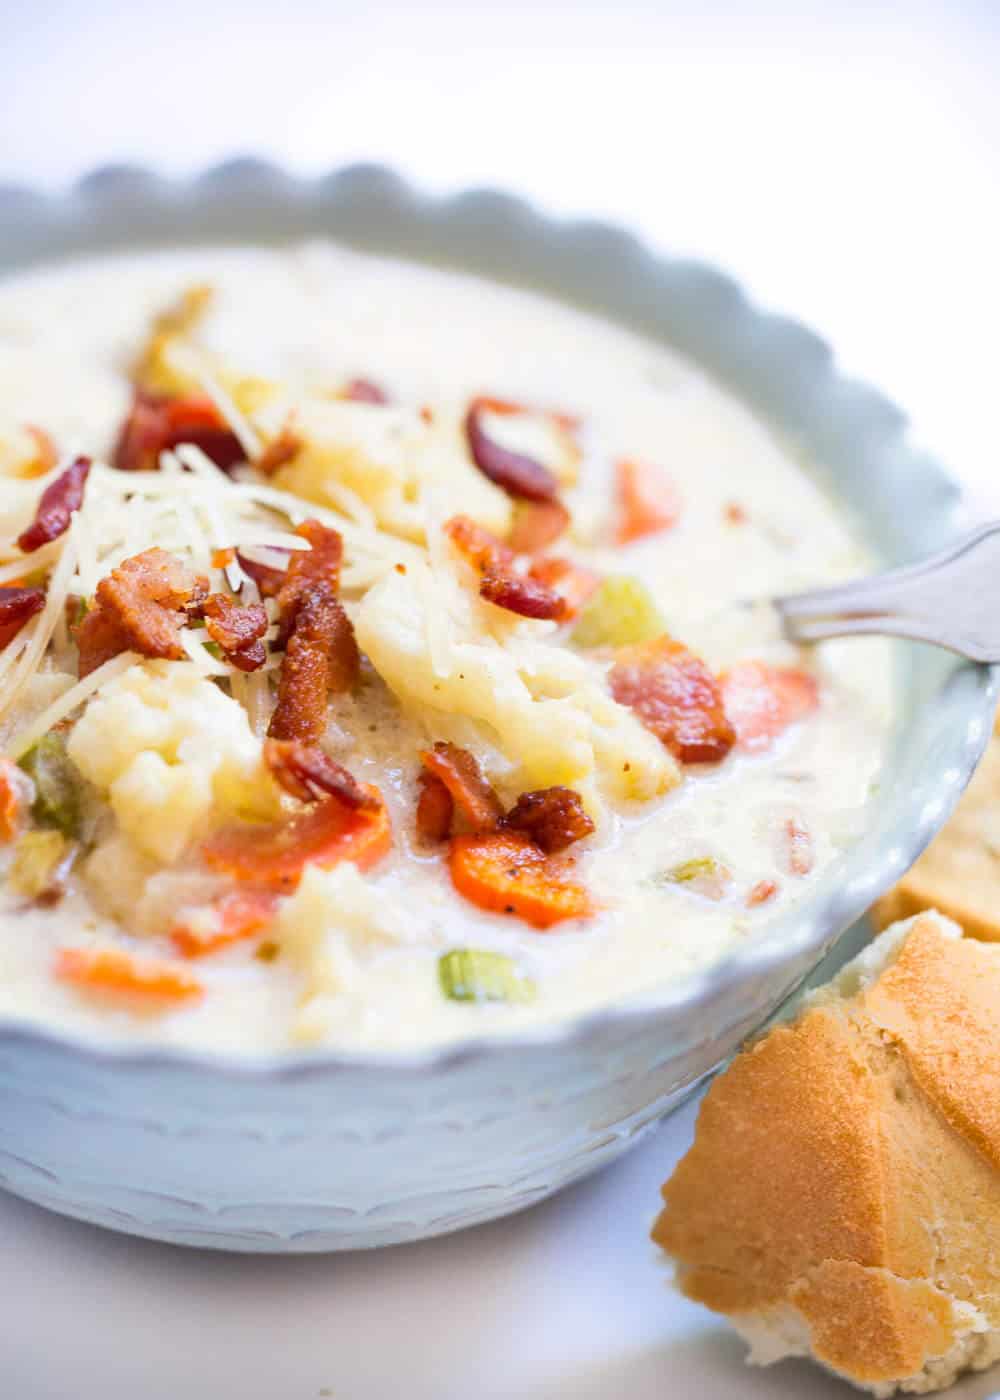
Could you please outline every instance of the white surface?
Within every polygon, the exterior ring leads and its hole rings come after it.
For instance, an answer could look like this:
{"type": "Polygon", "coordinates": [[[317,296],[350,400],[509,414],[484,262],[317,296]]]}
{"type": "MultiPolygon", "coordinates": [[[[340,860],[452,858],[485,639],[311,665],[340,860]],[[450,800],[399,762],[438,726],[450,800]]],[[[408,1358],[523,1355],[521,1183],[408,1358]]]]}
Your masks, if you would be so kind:
{"type": "MultiPolygon", "coordinates": [[[[0,1],[5,69],[0,98],[0,178],[58,184],[103,159],[147,160],[183,172],[237,150],[261,150],[312,172],[358,157],[390,159],[439,189],[475,182],[512,185],[560,210],[608,214],[639,227],[651,240],[721,261],[765,300],[817,325],[852,370],[880,383],[913,413],[917,434],[999,501],[996,426],[1000,221],[1000,7],[995,0],[839,0],[747,4],[742,0],[618,0],[608,4],[509,0],[505,6],[251,1],[128,7],[85,0],[0,1]]],[[[741,1347],[700,1311],[671,1295],[646,1233],[656,1209],[658,1185],[690,1138],[690,1107],[614,1170],[525,1215],[446,1240],[371,1255],[286,1260],[199,1255],[121,1238],[0,1198],[0,1395],[3,1400],[313,1400],[328,1389],[337,1400],[580,1400],[835,1396],[849,1393],[797,1363],[759,1374],[741,1368],[741,1347]]],[[[981,1376],[953,1393],[979,1400],[999,1384],[981,1376]]]]}

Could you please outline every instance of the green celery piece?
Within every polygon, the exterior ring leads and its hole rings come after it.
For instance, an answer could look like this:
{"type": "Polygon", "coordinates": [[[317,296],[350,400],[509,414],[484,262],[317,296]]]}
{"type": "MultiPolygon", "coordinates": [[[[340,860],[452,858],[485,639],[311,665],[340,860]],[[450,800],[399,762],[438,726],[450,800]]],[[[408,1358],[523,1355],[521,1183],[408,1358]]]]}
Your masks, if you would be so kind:
{"type": "Polygon", "coordinates": [[[573,644],[582,648],[631,645],[650,640],[663,634],[667,629],[651,593],[641,581],[629,575],[607,575],[581,611],[570,637],[573,644]]]}
{"type": "Polygon", "coordinates": [[[718,870],[718,862],[710,857],[690,859],[665,872],[663,876],[664,880],[670,883],[682,884],[691,882],[699,878],[714,875],[718,870]]]}
{"type": "Polygon", "coordinates": [[[455,1001],[490,1002],[530,1002],[536,993],[535,983],[519,974],[512,959],[500,953],[461,947],[445,953],[438,959],[438,976],[441,989],[445,997],[455,1001]]]}
{"type": "Polygon", "coordinates": [[[39,825],[57,829],[73,839],[80,837],[82,818],[82,781],[77,769],[68,756],[63,734],[53,731],[43,736],[20,760],[20,766],[33,780],[36,793],[32,808],[32,813],[39,825]]]}

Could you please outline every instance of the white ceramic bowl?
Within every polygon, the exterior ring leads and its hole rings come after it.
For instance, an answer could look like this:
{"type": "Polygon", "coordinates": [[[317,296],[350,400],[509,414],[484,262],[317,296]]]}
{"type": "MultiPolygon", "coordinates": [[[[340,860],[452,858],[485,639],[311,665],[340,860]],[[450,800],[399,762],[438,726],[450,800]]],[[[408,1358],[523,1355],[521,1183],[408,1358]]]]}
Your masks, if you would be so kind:
{"type": "MultiPolygon", "coordinates": [[[[997,689],[993,672],[926,649],[899,645],[902,704],[896,746],[861,839],[792,914],[726,961],[637,1005],[619,1006],[512,1039],[481,1039],[422,1055],[295,1054],[258,1060],[229,1060],[162,1049],[106,1048],[11,1022],[0,1024],[0,1184],[57,1211],[153,1238],[221,1248],[268,1251],[333,1250],[417,1239],[520,1209],[618,1156],[774,1011],[848,927],[907,868],[946,819],[990,734],[997,689]]],[[[308,185],[254,162],[237,162],[180,186],[135,170],[103,170],[60,200],[0,188],[0,274],[42,260],[94,251],[185,242],[268,240],[327,234],[364,248],[448,264],[539,289],[611,316],[692,356],[798,443],[863,520],[878,553],[893,563],[938,546],[961,522],[960,492],[940,467],[905,444],[903,417],[873,391],[838,377],[825,344],[793,322],[760,314],[728,279],[702,266],[655,257],[627,234],[600,224],[551,222],[507,195],[477,191],[444,202],[422,198],[384,169],[356,168],[308,185]]]]}

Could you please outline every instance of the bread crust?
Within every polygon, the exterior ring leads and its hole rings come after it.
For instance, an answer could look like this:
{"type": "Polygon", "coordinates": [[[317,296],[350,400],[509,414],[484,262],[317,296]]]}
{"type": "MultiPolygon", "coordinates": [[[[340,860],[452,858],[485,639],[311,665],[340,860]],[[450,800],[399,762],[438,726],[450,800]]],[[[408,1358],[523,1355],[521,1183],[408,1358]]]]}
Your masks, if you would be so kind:
{"type": "Polygon", "coordinates": [[[948,936],[934,914],[916,919],[891,962],[874,981],[846,1000],[827,995],[746,1049],[711,1087],[701,1107],[694,1144],[663,1189],[664,1204],[652,1237],[675,1258],[680,1288],[691,1298],[748,1324],[790,1307],[805,1322],[814,1357],[857,1383],[882,1389],[914,1381],[972,1328],[1000,1329],[1000,949],[948,936]]]}

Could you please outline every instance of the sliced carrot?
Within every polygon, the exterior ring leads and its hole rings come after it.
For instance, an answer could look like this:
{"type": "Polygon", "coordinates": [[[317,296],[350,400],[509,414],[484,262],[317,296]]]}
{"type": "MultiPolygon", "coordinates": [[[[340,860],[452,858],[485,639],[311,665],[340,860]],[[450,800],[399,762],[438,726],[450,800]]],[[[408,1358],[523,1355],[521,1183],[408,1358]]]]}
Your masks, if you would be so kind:
{"type": "Polygon", "coordinates": [[[619,516],[615,537],[618,544],[625,544],[652,534],[665,531],[676,525],[681,514],[682,504],[677,488],[668,476],[656,464],[629,458],[616,461],[616,481],[619,516]]]}
{"type": "Polygon", "coordinates": [[[738,664],[721,678],[723,701],[726,714],[736,733],[738,748],[746,752],[759,752],[768,748],[774,739],[791,725],[805,718],[817,708],[819,701],[818,683],[814,677],[802,670],[772,666],[762,661],[749,661],[738,664]]]}
{"type": "Polygon", "coordinates": [[[586,917],[593,912],[592,902],[584,886],[565,875],[563,868],[544,855],[528,837],[516,832],[501,831],[493,833],[457,836],[452,840],[448,858],[451,877],[456,890],[465,898],[487,912],[515,915],[538,929],[545,929],[561,921],[586,917]]]}
{"type": "Polygon", "coordinates": [[[0,842],[5,843],[11,841],[16,835],[20,810],[20,801],[15,766],[9,759],[0,759],[0,842]]]}
{"type": "Polygon", "coordinates": [[[378,789],[365,784],[365,791],[379,802],[375,808],[350,808],[334,797],[315,803],[306,811],[274,824],[233,826],[222,830],[205,843],[201,852],[209,867],[253,886],[277,892],[289,892],[297,886],[307,865],[314,864],[326,870],[346,860],[366,871],[391,849],[391,827],[389,815],[378,789]]]}
{"type": "Polygon", "coordinates": [[[257,890],[237,890],[227,893],[210,905],[188,916],[187,920],[174,924],[170,936],[177,950],[187,958],[197,958],[214,952],[235,942],[252,937],[270,925],[277,906],[277,896],[270,892],[257,890]]]}
{"type": "Polygon", "coordinates": [[[150,1002],[180,1002],[199,998],[203,993],[203,986],[187,969],[162,960],[138,958],[123,950],[110,948],[71,948],[60,949],[56,955],[54,972],[57,979],[70,983],[88,992],[137,999],[150,1002]]]}

